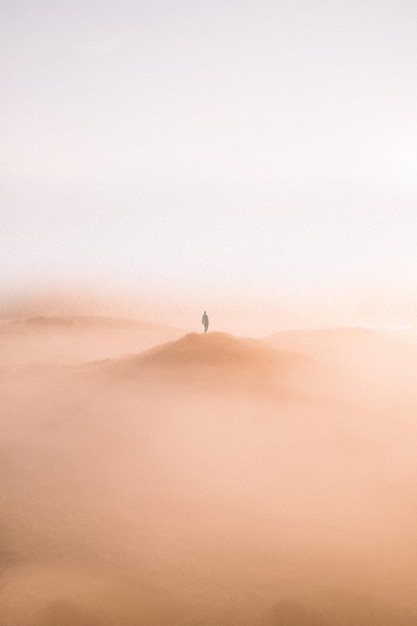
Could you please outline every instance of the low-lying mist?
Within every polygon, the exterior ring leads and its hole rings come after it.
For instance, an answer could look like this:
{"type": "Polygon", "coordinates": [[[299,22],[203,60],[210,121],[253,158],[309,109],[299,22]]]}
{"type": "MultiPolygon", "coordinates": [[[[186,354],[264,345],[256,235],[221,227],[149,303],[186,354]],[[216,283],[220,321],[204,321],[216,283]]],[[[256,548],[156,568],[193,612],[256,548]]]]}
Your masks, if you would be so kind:
{"type": "Polygon", "coordinates": [[[183,331],[118,320],[42,318],[25,322],[4,322],[0,329],[1,477],[0,539],[0,623],[12,626],[407,626],[417,625],[417,459],[415,454],[417,402],[417,349],[374,333],[357,330],[275,335],[262,341],[216,333],[184,335],[183,331]]]}

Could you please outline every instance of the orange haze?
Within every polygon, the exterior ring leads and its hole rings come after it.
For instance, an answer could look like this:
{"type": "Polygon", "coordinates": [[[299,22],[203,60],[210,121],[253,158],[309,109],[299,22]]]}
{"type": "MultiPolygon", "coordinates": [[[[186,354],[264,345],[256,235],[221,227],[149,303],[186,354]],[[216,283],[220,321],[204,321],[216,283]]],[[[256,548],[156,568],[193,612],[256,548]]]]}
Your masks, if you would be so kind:
{"type": "Polygon", "coordinates": [[[279,626],[409,626],[417,624],[417,462],[415,453],[417,402],[417,348],[362,329],[276,334],[259,341],[221,333],[185,334],[183,330],[119,319],[69,317],[6,321],[0,326],[1,480],[0,537],[0,622],[12,626],[279,626]]]}

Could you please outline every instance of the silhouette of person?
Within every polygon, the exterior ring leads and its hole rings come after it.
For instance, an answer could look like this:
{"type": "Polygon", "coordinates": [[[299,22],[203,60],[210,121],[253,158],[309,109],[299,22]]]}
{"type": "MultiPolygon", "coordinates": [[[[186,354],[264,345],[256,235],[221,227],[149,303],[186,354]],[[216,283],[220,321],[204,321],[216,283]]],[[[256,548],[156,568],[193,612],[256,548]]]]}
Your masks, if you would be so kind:
{"type": "Polygon", "coordinates": [[[207,333],[209,324],[209,319],[205,310],[204,313],[202,317],[202,323],[204,327],[204,333],[207,333]]]}

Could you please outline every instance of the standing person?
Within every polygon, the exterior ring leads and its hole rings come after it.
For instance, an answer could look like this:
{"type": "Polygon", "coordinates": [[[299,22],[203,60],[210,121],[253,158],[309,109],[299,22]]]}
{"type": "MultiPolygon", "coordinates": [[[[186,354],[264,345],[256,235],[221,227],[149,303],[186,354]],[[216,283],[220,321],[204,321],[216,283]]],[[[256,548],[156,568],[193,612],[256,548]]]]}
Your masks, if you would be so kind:
{"type": "Polygon", "coordinates": [[[204,333],[207,333],[209,324],[209,319],[205,310],[204,313],[202,317],[202,323],[204,327],[204,333]]]}

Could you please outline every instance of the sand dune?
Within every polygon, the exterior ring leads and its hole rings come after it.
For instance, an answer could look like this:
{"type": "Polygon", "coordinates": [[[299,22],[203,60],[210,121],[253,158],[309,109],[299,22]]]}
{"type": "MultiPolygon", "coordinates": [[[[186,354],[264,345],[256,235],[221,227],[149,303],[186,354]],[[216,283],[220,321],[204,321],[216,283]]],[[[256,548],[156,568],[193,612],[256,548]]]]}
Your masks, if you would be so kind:
{"type": "Polygon", "coordinates": [[[194,333],[189,334],[177,341],[161,346],[156,347],[141,358],[145,362],[169,367],[206,365],[216,367],[235,367],[241,369],[247,367],[252,368],[257,366],[264,369],[279,367],[283,369],[292,365],[297,366],[304,364],[309,360],[299,355],[288,353],[279,353],[257,339],[239,338],[229,334],[215,332],[207,335],[194,333]]]}
{"type": "MultiPolygon", "coordinates": [[[[67,357],[68,335],[53,321],[47,332],[33,327],[17,334],[21,365],[5,353],[0,388],[2,430],[0,441],[0,616],[9,626],[114,626],[140,624],[151,626],[411,626],[417,625],[415,583],[417,579],[415,451],[417,392],[405,403],[385,384],[383,405],[370,401],[358,386],[347,385],[326,366],[318,365],[321,349],[307,355],[274,348],[263,342],[219,333],[178,335],[166,341],[164,328],[153,334],[153,348],[141,351],[140,328],[126,334],[127,355],[122,352],[117,322],[74,321],[87,327],[68,331],[75,339],[72,358],[56,364],[59,343],[67,357]],[[46,341],[42,363],[31,361],[34,335],[55,336],[51,347],[46,341]],[[107,360],[90,360],[97,352],[97,323],[106,326],[106,340],[101,347],[107,360]],[[331,402],[325,386],[332,389],[331,402]]],[[[364,360],[369,345],[361,345],[364,360]]]]}
{"type": "Polygon", "coordinates": [[[237,389],[260,393],[301,398],[302,393],[312,392],[312,380],[317,381],[322,368],[309,357],[300,354],[275,350],[260,340],[235,337],[229,334],[215,332],[206,335],[193,333],[184,336],[176,341],[159,345],[145,352],[123,358],[106,365],[110,372],[118,373],[122,377],[138,379],[142,376],[151,376],[153,380],[159,380],[197,389],[211,391],[217,389],[231,391],[237,389]]]}
{"type": "Polygon", "coordinates": [[[417,387],[417,347],[413,344],[388,337],[371,330],[359,328],[338,328],[307,331],[279,332],[264,338],[267,343],[279,350],[291,350],[300,352],[313,358],[337,372],[357,388],[361,387],[363,395],[384,398],[386,389],[390,397],[394,394],[405,399],[414,397],[414,391],[417,387]]]}
{"type": "Polygon", "coordinates": [[[265,342],[281,350],[291,350],[307,354],[333,366],[337,365],[342,368],[360,367],[361,371],[384,366],[395,366],[401,364],[408,358],[417,358],[417,348],[412,344],[402,342],[397,339],[387,337],[377,332],[361,328],[335,328],[309,331],[290,331],[275,333],[264,338],[265,342]]]}
{"type": "Polygon", "coordinates": [[[73,364],[103,358],[117,358],[124,354],[147,349],[163,341],[168,341],[181,337],[185,331],[138,320],[88,316],[77,316],[55,317],[40,316],[27,319],[4,321],[0,327],[1,365],[46,364],[50,363],[63,364],[73,364]]]}

